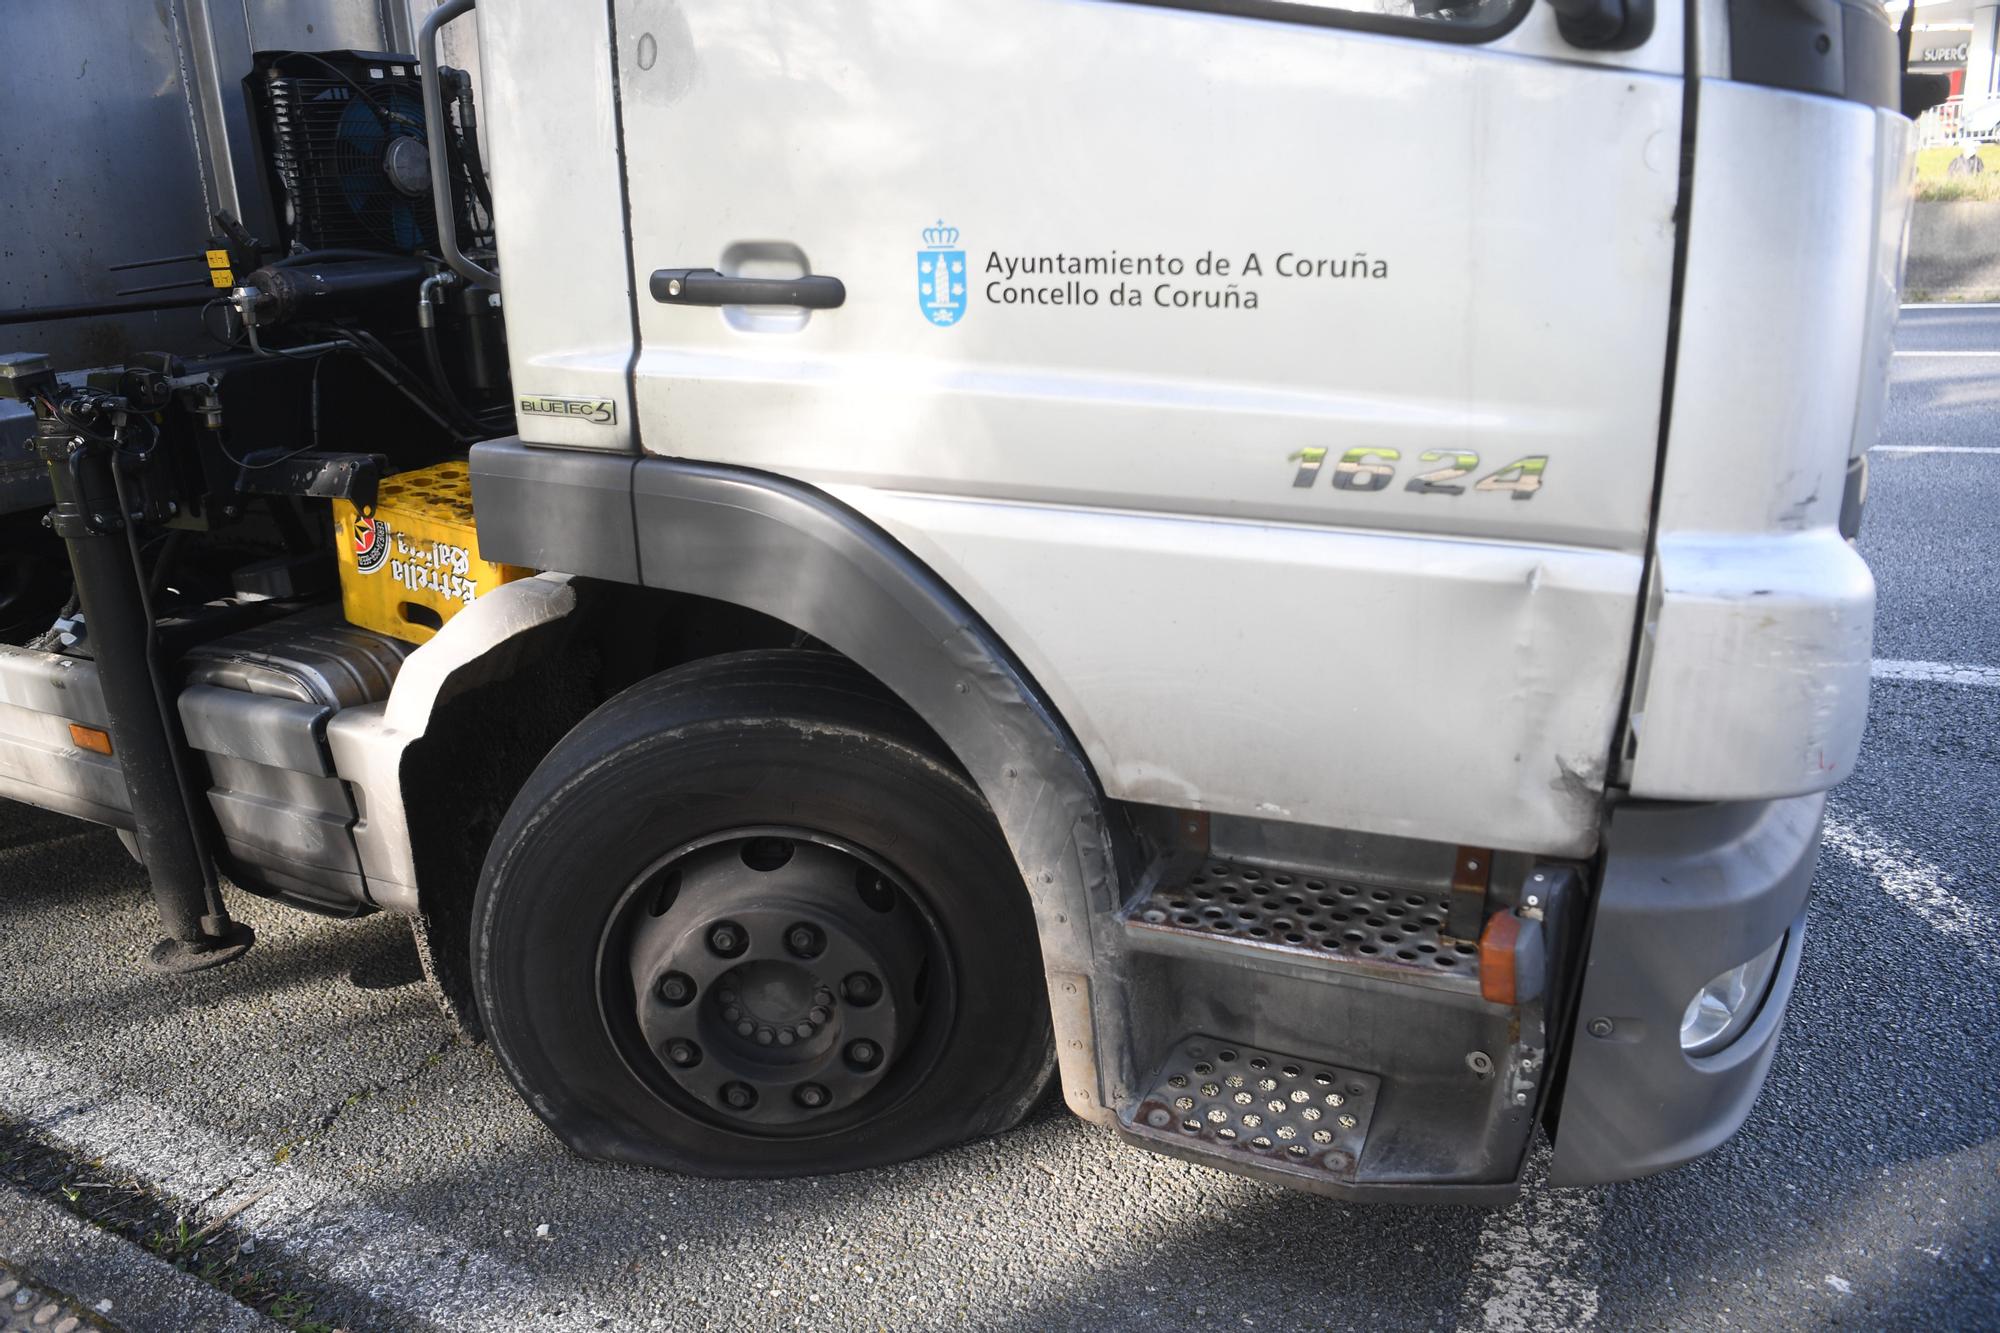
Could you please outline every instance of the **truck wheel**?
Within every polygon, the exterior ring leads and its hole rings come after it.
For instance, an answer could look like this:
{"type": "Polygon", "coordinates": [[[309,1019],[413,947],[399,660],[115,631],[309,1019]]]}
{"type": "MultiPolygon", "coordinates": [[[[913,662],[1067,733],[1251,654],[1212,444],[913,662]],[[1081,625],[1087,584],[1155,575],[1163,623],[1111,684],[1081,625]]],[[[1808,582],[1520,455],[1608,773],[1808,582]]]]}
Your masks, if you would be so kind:
{"type": "Polygon", "coordinates": [[[774,1176],[840,1171],[896,1162],[1015,1125],[1046,1089],[1054,1064],[1039,945],[1021,876],[985,803],[922,724],[867,676],[831,653],[755,652],[716,657],[649,679],[597,709],[545,758],[511,807],[488,853],[473,913],[472,963],[479,1006],[505,1072],[539,1116],[570,1146],[587,1155],[709,1175],[774,1176]]]}

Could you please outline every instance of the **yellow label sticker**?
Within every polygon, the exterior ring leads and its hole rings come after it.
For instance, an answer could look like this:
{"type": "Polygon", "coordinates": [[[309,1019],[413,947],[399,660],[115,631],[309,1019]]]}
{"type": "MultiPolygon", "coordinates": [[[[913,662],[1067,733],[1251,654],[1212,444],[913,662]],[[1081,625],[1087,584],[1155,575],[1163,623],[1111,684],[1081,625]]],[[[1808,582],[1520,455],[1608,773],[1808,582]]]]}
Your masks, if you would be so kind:
{"type": "Polygon", "coordinates": [[[224,249],[208,249],[205,253],[207,266],[213,269],[227,269],[231,267],[231,260],[228,251],[224,249]]]}
{"type": "Polygon", "coordinates": [[[229,289],[233,284],[233,276],[230,270],[226,268],[210,270],[211,285],[216,288],[229,289]]]}

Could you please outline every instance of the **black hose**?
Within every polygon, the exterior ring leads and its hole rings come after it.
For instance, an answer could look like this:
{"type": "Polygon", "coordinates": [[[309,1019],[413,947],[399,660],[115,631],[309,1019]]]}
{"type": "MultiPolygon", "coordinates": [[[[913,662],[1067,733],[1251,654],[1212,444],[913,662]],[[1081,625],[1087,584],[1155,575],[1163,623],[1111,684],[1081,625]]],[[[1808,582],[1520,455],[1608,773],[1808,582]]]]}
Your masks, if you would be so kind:
{"type": "Polygon", "coordinates": [[[204,260],[206,252],[196,252],[191,254],[167,256],[108,265],[106,270],[114,272],[125,271],[149,267],[155,267],[184,262],[199,262],[204,260]]]}
{"type": "Polygon", "coordinates": [[[357,260],[406,259],[409,255],[391,250],[372,250],[350,247],[328,247],[285,256],[271,262],[265,267],[274,268],[286,268],[314,262],[340,262],[357,260]]]}
{"type": "Polygon", "coordinates": [[[443,413],[386,366],[360,349],[354,349],[373,370],[455,440],[463,440],[466,436],[461,426],[449,420],[443,413]]]}
{"type": "Polygon", "coordinates": [[[115,294],[122,297],[138,296],[196,286],[209,289],[212,294],[213,287],[211,280],[205,275],[201,278],[193,278],[129,289],[121,289],[115,294]]]}
{"type": "MultiPolygon", "coordinates": [[[[368,354],[390,367],[406,381],[413,384],[417,382],[416,374],[376,336],[362,329],[337,326],[368,354]]],[[[478,438],[479,426],[477,419],[457,402],[456,395],[447,393],[439,399],[439,406],[457,417],[455,433],[470,433],[474,438],[478,438]]]]}
{"type": "Polygon", "coordinates": [[[458,422],[448,418],[449,407],[429,402],[429,396],[418,391],[415,376],[377,339],[362,330],[334,325],[321,327],[320,332],[348,341],[350,346],[334,350],[350,350],[457,442],[485,438],[486,432],[477,422],[458,422]]]}
{"type": "Polygon", "coordinates": [[[119,301],[115,300],[35,307],[0,312],[0,326],[26,324],[130,313],[143,313],[201,306],[214,299],[212,291],[188,295],[119,301]]]}
{"type": "Polygon", "coordinates": [[[61,623],[74,617],[80,606],[80,597],[75,580],[71,578],[71,592],[49,628],[27,640],[23,646],[36,651],[57,651],[62,645],[63,632],[59,627],[61,623]]]}
{"type": "Polygon", "coordinates": [[[420,325],[421,337],[431,378],[444,402],[467,421],[477,423],[479,418],[466,404],[450,381],[442,358],[440,337],[434,322],[425,322],[420,325]]]}
{"type": "Polygon", "coordinates": [[[491,227],[494,215],[489,185],[478,138],[476,113],[469,74],[459,71],[456,101],[458,105],[462,167],[491,227]]]}

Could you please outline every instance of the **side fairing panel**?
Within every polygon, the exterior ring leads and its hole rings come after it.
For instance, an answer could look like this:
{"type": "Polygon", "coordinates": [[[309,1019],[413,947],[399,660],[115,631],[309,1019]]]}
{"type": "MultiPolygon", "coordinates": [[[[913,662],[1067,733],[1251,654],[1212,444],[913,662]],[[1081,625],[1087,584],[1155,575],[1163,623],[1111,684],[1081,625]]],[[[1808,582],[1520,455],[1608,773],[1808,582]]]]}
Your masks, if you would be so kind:
{"type": "Polygon", "coordinates": [[[1838,100],[1711,80],[1702,89],[1674,410],[1660,498],[1656,597],[1648,615],[1646,658],[1635,690],[1630,790],[1648,798],[1699,800],[1784,797],[1830,788],[1853,768],[1866,716],[1874,601],[1873,577],[1839,530],[1851,459],[1873,445],[1886,373],[1907,195],[1910,123],[1900,115],[1838,100]]]}

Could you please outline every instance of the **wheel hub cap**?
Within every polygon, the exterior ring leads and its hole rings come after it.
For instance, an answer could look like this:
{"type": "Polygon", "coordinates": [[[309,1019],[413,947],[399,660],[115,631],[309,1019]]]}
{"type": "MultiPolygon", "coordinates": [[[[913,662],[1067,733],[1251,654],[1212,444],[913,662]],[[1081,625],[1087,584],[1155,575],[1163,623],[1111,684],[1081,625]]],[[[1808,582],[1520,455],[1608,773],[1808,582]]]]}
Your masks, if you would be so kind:
{"type": "Polygon", "coordinates": [[[923,1016],[929,957],[928,932],[908,893],[881,869],[855,851],[804,835],[760,831],[713,840],[652,869],[639,883],[628,960],[638,1027],[659,1067],[710,1115],[746,1129],[802,1129],[858,1103],[883,1083],[911,1043],[923,1016]]]}

